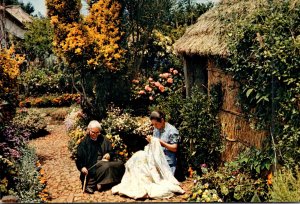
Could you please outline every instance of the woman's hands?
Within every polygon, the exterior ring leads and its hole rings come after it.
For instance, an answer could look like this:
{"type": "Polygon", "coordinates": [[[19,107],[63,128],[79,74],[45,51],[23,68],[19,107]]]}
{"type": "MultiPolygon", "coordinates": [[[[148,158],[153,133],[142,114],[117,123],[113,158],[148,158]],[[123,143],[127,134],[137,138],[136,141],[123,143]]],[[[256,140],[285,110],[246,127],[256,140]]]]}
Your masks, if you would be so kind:
{"type": "Polygon", "coordinates": [[[106,153],[103,157],[102,159],[110,161],[108,160],[110,160],[110,156],[109,153],[106,153]]]}
{"type": "Polygon", "coordinates": [[[145,139],[150,143],[152,136],[151,135],[147,135],[145,139]]]}

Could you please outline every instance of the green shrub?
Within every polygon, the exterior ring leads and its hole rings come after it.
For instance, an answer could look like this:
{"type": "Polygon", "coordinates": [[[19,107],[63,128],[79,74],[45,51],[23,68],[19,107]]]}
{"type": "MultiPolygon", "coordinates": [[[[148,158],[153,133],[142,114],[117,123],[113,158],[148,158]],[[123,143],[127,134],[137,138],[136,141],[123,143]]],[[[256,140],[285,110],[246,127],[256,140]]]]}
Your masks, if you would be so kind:
{"type": "Polygon", "coordinates": [[[185,101],[184,92],[183,94],[181,90],[178,90],[178,91],[171,93],[169,97],[161,99],[158,100],[158,104],[157,106],[153,106],[149,109],[153,110],[160,109],[158,110],[163,110],[163,111],[166,115],[166,120],[171,124],[178,128],[179,128],[182,122],[182,120],[181,111],[184,105],[185,101]]]}
{"type": "MultiPolygon", "coordinates": [[[[203,200],[203,188],[207,189],[215,194],[225,202],[263,202],[268,200],[268,190],[267,181],[260,179],[252,179],[249,174],[235,171],[232,171],[226,167],[222,167],[215,171],[211,169],[202,168],[202,176],[195,176],[194,185],[192,190],[192,194],[189,196],[189,200],[192,201],[203,200]]],[[[214,199],[217,199],[216,195],[214,199]]],[[[204,200],[206,197],[204,195],[204,200]]]]}
{"type": "Polygon", "coordinates": [[[28,147],[24,147],[22,150],[22,155],[23,155],[18,163],[18,173],[17,182],[15,187],[17,196],[20,198],[21,202],[31,203],[36,202],[41,202],[42,200],[40,195],[46,186],[46,183],[42,180],[41,179],[41,172],[40,174],[39,169],[36,165],[36,164],[38,160],[36,155],[34,149],[28,147]]]}
{"type": "Polygon", "coordinates": [[[0,173],[1,171],[0,178],[0,197],[2,197],[5,195],[9,195],[13,194],[14,190],[15,183],[15,179],[17,174],[17,169],[15,163],[6,158],[1,155],[0,156],[0,173]]]}
{"type": "MultiPolygon", "coordinates": [[[[300,21],[299,15],[300,9],[299,1],[287,1],[279,0],[265,1],[257,1],[255,11],[241,13],[242,9],[248,9],[245,7],[240,9],[236,12],[226,13],[225,16],[220,15],[220,20],[224,22],[226,29],[225,35],[230,54],[228,58],[229,66],[224,70],[229,72],[240,85],[239,102],[244,111],[250,118],[254,118],[257,122],[256,127],[265,130],[273,130],[277,153],[280,163],[291,166],[300,165],[300,148],[299,144],[300,140],[300,116],[299,101],[300,85],[299,81],[300,75],[300,57],[299,53],[300,49],[299,43],[300,29],[299,31],[300,21]]],[[[238,1],[240,6],[252,4],[252,1],[238,1]]]]}
{"type": "Polygon", "coordinates": [[[31,137],[35,136],[45,130],[45,129],[47,125],[45,120],[38,111],[34,110],[26,109],[20,109],[17,113],[13,119],[12,123],[17,127],[20,129],[29,131],[31,133],[31,137]]]}
{"type": "Polygon", "coordinates": [[[272,181],[272,185],[269,190],[270,190],[270,195],[271,199],[269,200],[272,202],[299,202],[300,200],[300,172],[298,168],[297,166],[294,172],[290,169],[283,169],[277,172],[275,176],[273,177],[272,181]]]}
{"type": "Polygon", "coordinates": [[[247,148],[242,152],[241,152],[236,160],[231,162],[225,163],[225,167],[226,166],[233,171],[239,171],[244,172],[250,174],[252,178],[262,178],[260,177],[266,178],[267,175],[270,171],[273,162],[272,153],[270,153],[271,150],[267,151],[269,152],[264,152],[253,147],[251,148],[247,148]]]}
{"type": "Polygon", "coordinates": [[[54,120],[64,121],[66,117],[68,114],[68,113],[67,109],[63,108],[60,108],[56,110],[51,113],[50,114],[51,118],[54,120]]]}
{"type": "Polygon", "coordinates": [[[219,164],[220,160],[220,155],[223,146],[220,134],[220,125],[216,113],[214,105],[208,98],[206,94],[201,91],[198,87],[194,87],[191,95],[186,101],[181,111],[181,116],[182,122],[179,128],[180,135],[184,136],[183,137],[183,150],[187,156],[187,160],[190,165],[195,169],[200,169],[200,164],[204,163],[215,167],[219,164]]]}
{"type": "Polygon", "coordinates": [[[50,68],[32,67],[22,73],[21,73],[19,81],[21,89],[21,92],[25,94],[27,96],[38,96],[46,94],[63,93],[70,93],[72,90],[72,85],[71,76],[68,74],[62,71],[60,67],[56,66],[50,68]]]}

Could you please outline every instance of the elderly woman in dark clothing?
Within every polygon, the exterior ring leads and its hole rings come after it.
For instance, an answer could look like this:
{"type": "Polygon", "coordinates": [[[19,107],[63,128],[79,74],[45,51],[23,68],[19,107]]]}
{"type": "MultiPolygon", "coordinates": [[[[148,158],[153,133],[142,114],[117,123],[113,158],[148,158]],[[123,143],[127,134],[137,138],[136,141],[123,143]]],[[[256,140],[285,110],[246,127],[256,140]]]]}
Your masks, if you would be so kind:
{"type": "Polygon", "coordinates": [[[100,190],[106,187],[110,187],[116,184],[120,183],[125,170],[124,164],[120,161],[111,161],[113,156],[112,147],[110,142],[104,137],[100,135],[101,127],[100,122],[93,120],[88,125],[87,135],[79,145],[77,150],[77,154],[76,165],[79,171],[81,172],[80,177],[82,184],[85,188],[84,191],[88,193],[94,193],[95,190],[100,190]],[[84,186],[85,175],[86,177],[86,186],[84,186]]]}

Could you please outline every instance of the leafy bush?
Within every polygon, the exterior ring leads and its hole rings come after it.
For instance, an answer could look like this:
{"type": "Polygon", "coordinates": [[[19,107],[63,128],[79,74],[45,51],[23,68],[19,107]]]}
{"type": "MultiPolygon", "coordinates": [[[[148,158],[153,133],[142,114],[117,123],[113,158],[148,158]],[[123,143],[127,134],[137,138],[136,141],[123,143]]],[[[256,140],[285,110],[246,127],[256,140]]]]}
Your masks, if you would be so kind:
{"type": "Polygon", "coordinates": [[[231,73],[234,79],[240,83],[240,104],[249,117],[252,117],[257,120],[257,128],[269,130],[271,126],[275,137],[276,147],[280,163],[292,166],[300,164],[299,150],[300,132],[300,116],[299,101],[300,85],[299,80],[300,76],[299,67],[300,69],[299,40],[300,32],[299,28],[300,22],[299,14],[300,8],[298,1],[289,1],[275,0],[273,1],[258,1],[261,3],[257,8],[246,17],[242,17],[238,14],[234,12],[229,15],[224,16],[220,15],[220,19],[226,20],[225,24],[227,24],[226,34],[230,54],[229,58],[230,64],[225,70],[231,73]]]}
{"type": "Polygon", "coordinates": [[[8,159],[4,157],[0,154],[0,173],[1,171],[0,178],[0,195],[1,199],[4,195],[8,195],[13,193],[14,192],[13,188],[14,188],[16,182],[17,170],[15,163],[9,159],[8,159]]]}
{"type": "Polygon", "coordinates": [[[187,160],[190,165],[195,169],[200,169],[200,164],[205,163],[215,167],[219,164],[220,160],[220,154],[222,150],[222,143],[220,135],[220,126],[219,122],[217,118],[216,104],[214,104],[208,99],[207,95],[202,92],[198,87],[194,87],[192,91],[191,97],[188,98],[182,108],[181,113],[181,118],[182,122],[179,128],[180,135],[184,136],[183,137],[183,150],[187,156],[187,160]]]}
{"type": "Polygon", "coordinates": [[[189,197],[189,201],[194,201],[206,199],[209,196],[204,196],[203,188],[215,194],[213,201],[216,201],[218,197],[225,202],[263,202],[268,200],[268,189],[267,182],[261,179],[252,179],[249,174],[240,172],[232,171],[225,167],[221,167],[216,171],[205,168],[202,168],[202,176],[195,176],[194,185],[192,192],[193,192],[189,197]]]}
{"type": "Polygon", "coordinates": [[[239,171],[247,173],[253,178],[261,178],[261,177],[265,178],[270,171],[273,162],[272,153],[266,152],[261,151],[252,147],[253,148],[248,148],[239,154],[237,160],[231,162],[225,163],[225,167],[226,166],[233,171],[235,171],[239,172],[239,171]]]}
{"type": "Polygon", "coordinates": [[[166,116],[166,120],[171,124],[179,128],[182,122],[182,118],[181,111],[182,110],[184,105],[185,105],[185,98],[184,93],[180,90],[177,91],[172,93],[166,98],[162,98],[158,100],[158,104],[151,107],[150,106],[150,110],[163,110],[166,116]]]}
{"type": "Polygon", "coordinates": [[[80,127],[78,126],[75,128],[68,132],[70,139],[68,143],[68,148],[71,154],[71,158],[74,159],[76,158],[77,150],[77,148],[80,143],[84,138],[86,135],[86,131],[80,127]]]}
{"type": "Polygon", "coordinates": [[[294,172],[290,169],[283,169],[275,173],[277,174],[272,178],[272,186],[270,186],[270,197],[271,197],[270,201],[273,202],[299,202],[300,200],[300,172],[297,166],[294,172]]]}
{"type": "Polygon", "coordinates": [[[55,66],[50,68],[48,67],[44,68],[38,67],[31,67],[27,70],[21,73],[19,81],[21,90],[19,91],[27,96],[40,96],[46,94],[56,94],[69,93],[72,89],[72,85],[71,76],[61,70],[59,66],[55,66]]]}
{"type": "Polygon", "coordinates": [[[61,108],[58,109],[50,113],[51,118],[54,120],[64,121],[66,117],[68,114],[68,113],[67,109],[61,108]]]}
{"type": "Polygon", "coordinates": [[[21,130],[17,127],[12,125],[10,126],[6,126],[1,130],[0,135],[0,155],[2,155],[6,158],[19,159],[21,156],[20,148],[21,148],[25,145],[29,138],[30,134],[31,133],[27,131],[29,130],[21,130]]]}
{"type": "Polygon", "coordinates": [[[45,129],[47,125],[45,119],[42,117],[41,117],[40,113],[35,110],[21,109],[17,112],[17,113],[13,119],[12,124],[17,127],[21,130],[28,131],[31,135],[29,136],[33,137],[36,136],[43,131],[45,131],[45,129]]]}
{"type": "Polygon", "coordinates": [[[79,104],[80,102],[80,95],[78,94],[64,94],[60,96],[56,96],[52,95],[34,98],[32,97],[26,98],[26,99],[19,102],[19,107],[57,107],[70,106],[73,104],[79,104]]]}
{"type": "Polygon", "coordinates": [[[44,189],[45,189],[46,185],[46,181],[43,175],[43,169],[40,168],[42,167],[37,167],[38,160],[36,155],[34,149],[27,147],[21,148],[22,156],[17,165],[18,167],[18,173],[17,182],[15,187],[16,193],[17,191],[16,195],[20,198],[21,202],[32,202],[30,203],[36,202],[47,201],[47,200],[49,196],[44,189]]]}
{"type": "Polygon", "coordinates": [[[39,171],[41,171],[41,167],[34,166],[36,161],[38,160],[33,150],[27,147],[27,143],[30,133],[13,126],[9,126],[4,128],[5,129],[1,132],[0,145],[0,172],[1,170],[0,179],[0,197],[7,195],[15,195],[19,197],[22,202],[40,202],[42,198],[45,202],[48,198],[48,193],[44,190],[45,186],[45,178],[41,177],[39,171]]]}

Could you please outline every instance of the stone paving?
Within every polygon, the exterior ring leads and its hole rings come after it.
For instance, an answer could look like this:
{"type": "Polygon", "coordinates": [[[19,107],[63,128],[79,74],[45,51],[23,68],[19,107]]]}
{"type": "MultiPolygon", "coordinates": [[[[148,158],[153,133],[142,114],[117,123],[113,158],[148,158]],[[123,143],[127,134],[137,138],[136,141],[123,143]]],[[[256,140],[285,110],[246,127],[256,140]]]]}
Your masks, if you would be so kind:
{"type": "MultiPolygon", "coordinates": [[[[93,195],[82,193],[80,180],[79,179],[79,172],[76,167],[74,160],[70,159],[70,154],[67,147],[68,145],[68,137],[64,125],[57,124],[59,125],[48,125],[47,129],[50,133],[49,135],[32,140],[29,144],[36,148],[36,151],[43,168],[45,171],[45,177],[47,180],[47,185],[46,189],[50,194],[51,198],[51,202],[59,203],[64,202],[79,202],[83,203],[90,202],[135,202],[136,200],[117,195],[112,195],[111,191],[109,190],[102,192],[95,192],[93,195]]],[[[188,195],[177,195],[169,199],[154,200],[150,199],[138,200],[136,201],[157,202],[187,202],[184,198],[188,195]]],[[[181,184],[183,189],[187,192],[192,188],[192,182],[189,178],[181,184]]]]}

